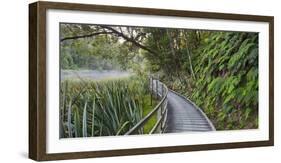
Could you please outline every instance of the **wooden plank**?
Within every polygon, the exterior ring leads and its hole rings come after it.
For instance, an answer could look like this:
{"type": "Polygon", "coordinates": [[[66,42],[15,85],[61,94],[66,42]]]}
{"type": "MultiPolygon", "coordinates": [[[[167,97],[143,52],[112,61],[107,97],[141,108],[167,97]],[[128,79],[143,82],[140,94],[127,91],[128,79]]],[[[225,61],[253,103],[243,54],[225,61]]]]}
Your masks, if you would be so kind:
{"type": "Polygon", "coordinates": [[[209,123],[206,119],[197,108],[196,108],[188,101],[183,98],[177,94],[172,92],[173,91],[169,91],[167,98],[168,100],[168,115],[167,128],[166,132],[172,133],[181,132],[191,132],[195,131],[199,132],[208,131],[212,131],[211,125],[209,123]]]}

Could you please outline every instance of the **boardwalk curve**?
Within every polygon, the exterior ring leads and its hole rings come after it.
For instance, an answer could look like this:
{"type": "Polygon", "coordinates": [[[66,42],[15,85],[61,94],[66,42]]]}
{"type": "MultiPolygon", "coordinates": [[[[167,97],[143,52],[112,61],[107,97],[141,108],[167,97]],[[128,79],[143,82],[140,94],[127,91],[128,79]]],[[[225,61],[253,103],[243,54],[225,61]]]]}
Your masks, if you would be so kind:
{"type": "MultiPolygon", "coordinates": [[[[170,133],[189,132],[199,132],[214,131],[216,130],[212,123],[200,108],[196,106],[193,102],[186,98],[176,92],[169,90],[167,97],[168,102],[167,109],[168,111],[167,116],[167,120],[166,124],[165,133],[170,133]]],[[[154,87],[154,91],[155,91],[157,83],[155,79],[153,83],[154,87]]],[[[161,90],[159,86],[157,93],[161,94],[161,90]]],[[[158,83],[162,84],[159,80],[158,83]]]]}

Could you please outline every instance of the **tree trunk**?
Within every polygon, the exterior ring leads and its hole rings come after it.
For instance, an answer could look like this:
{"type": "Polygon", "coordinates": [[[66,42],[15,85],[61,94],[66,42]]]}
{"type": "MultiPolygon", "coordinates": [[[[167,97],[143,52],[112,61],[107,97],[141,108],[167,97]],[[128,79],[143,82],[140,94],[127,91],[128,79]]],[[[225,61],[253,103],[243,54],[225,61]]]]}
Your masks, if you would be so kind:
{"type": "Polygon", "coordinates": [[[175,71],[175,72],[177,76],[178,77],[180,78],[179,72],[178,71],[180,66],[180,62],[179,64],[178,59],[174,48],[174,44],[173,39],[170,32],[167,30],[165,31],[167,31],[167,35],[169,40],[169,45],[173,58],[175,70],[171,70],[174,71],[175,71]]]}

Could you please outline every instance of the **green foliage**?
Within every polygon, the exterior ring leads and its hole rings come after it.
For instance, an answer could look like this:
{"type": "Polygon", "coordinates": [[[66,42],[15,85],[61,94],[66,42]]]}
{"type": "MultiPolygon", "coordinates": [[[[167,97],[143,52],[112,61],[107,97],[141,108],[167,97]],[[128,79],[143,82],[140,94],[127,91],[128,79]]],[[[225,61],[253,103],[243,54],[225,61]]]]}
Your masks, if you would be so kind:
{"type": "Polygon", "coordinates": [[[150,34],[144,42],[144,44],[151,49],[155,50],[157,54],[152,54],[149,52],[143,51],[144,55],[149,63],[148,68],[150,72],[162,72],[164,77],[168,79],[175,77],[182,81],[181,76],[191,75],[193,72],[193,67],[192,63],[193,55],[193,50],[199,46],[200,42],[200,33],[199,31],[179,29],[150,28],[144,28],[143,31],[150,34]]]}
{"type": "Polygon", "coordinates": [[[252,128],[257,128],[258,108],[258,39],[256,33],[224,32],[215,32],[211,34],[209,39],[198,49],[195,64],[195,71],[198,77],[194,82],[194,86],[191,97],[193,101],[199,105],[213,122],[217,129],[229,129],[252,128]]]}
{"type": "Polygon", "coordinates": [[[62,69],[90,69],[103,70],[122,69],[126,69],[126,64],[122,64],[119,56],[122,54],[127,53],[127,49],[119,43],[114,42],[110,39],[106,37],[101,35],[92,40],[73,40],[65,41],[61,43],[61,65],[62,69]]]}
{"type": "MultiPolygon", "coordinates": [[[[125,70],[132,69],[136,71],[141,69],[144,58],[140,53],[138,48],[134,48],[130,42],[125,42],[117,37],[115,37],[112,35],[95,35],[97,36],[87,38],[73,39],[67,40],[60,42],[60,63],[62,69],[80,69],[103,70],[125,70]]],[[[100,30],[100,27],[92,25],[66,24],[60,24],[61,38],[91,34],[100,30]]]]}
{"type": "MultiPolygon", "coordinates": [[[[63,109],[66,106],[61,103],[60,111],[61,109],[61,120],[64,127],[64,131],[61,137],[77,137],[100,136],[104,136],[121,135],[125,133],[144,117],[143,116],[150,112],[154,105],[150,106],[150,99],[147,82],[140,78],[132,77],[128,79],[119,79],[104,81],[90,81],[86,82],[70,81],[65,81],[61,83],[61,95],[61,99],[65,99],[66,103],[68,103],[68,110],[63,109]],[[67,116],[67,119],[64,117],[67,116]]],[[[141,129],[138,134],[146,133],[148,132],[141,129]]],[[[151,123],[148,123],[149,126],[145,126],[145,128],[150,128],[151,123]]],[[[155,116],[151,121],[155,121],[155,116]]]]}

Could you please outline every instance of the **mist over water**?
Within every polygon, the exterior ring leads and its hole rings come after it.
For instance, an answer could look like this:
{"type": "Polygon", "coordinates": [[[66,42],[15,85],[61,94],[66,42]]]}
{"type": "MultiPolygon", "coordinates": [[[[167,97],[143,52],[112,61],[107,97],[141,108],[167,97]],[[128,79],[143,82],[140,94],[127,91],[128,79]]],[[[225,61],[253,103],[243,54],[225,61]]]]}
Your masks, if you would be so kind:
{"type": "Polygon", "coordinates": [[[80,78],[88,80],[98,80],[114,78],[119,78],[128,77],[132,75],[132,73],[127,71],[115,70],[61,70],[61,80],[72,79],[78,79],[80,78]]]}

